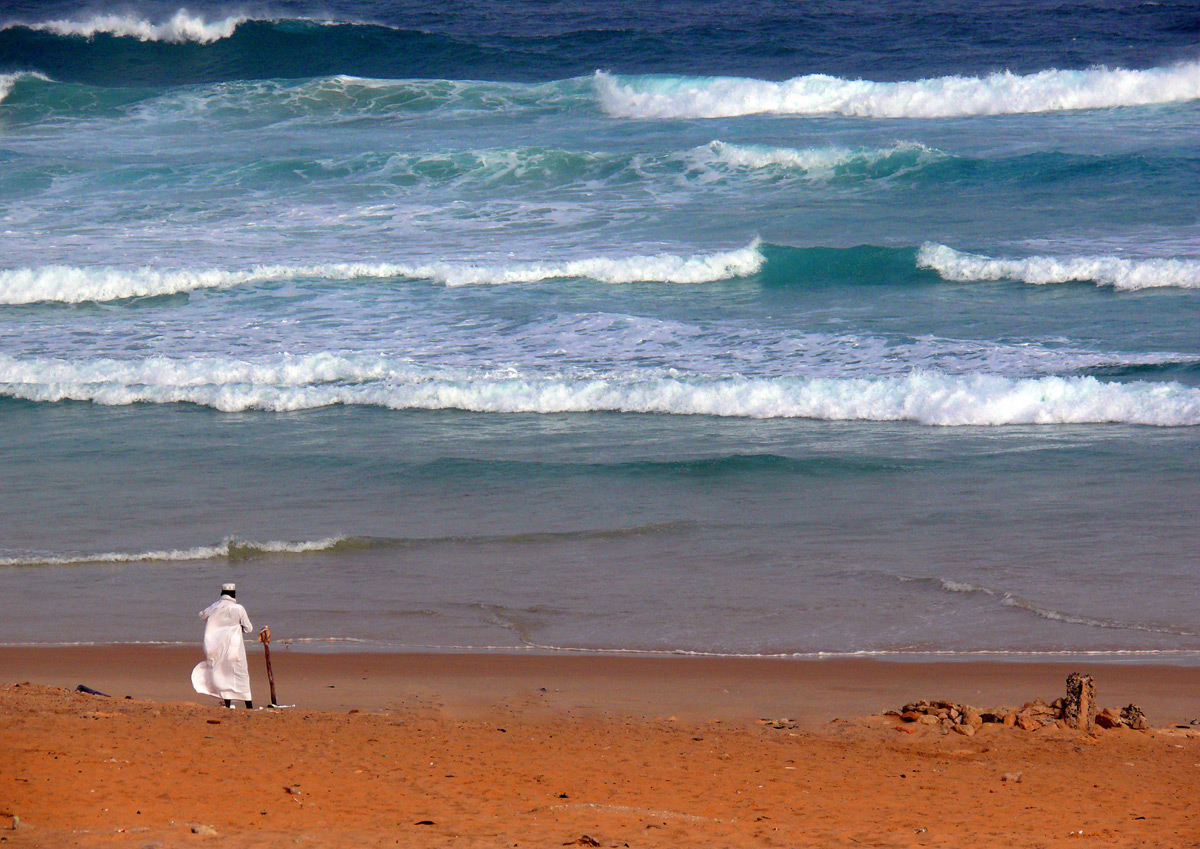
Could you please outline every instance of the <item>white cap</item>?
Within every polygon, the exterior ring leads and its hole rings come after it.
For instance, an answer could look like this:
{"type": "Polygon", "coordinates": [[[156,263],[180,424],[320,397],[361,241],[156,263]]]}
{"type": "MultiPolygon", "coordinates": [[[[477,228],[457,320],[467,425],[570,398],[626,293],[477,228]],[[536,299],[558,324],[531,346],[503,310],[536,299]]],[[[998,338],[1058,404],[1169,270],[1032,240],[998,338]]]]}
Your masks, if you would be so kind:
{"type": "Polygon", "coordinates": [[[236,591],[236,584],[231,582],[222,584],[221,588],[222,592],[229,592],[236,591]]]}

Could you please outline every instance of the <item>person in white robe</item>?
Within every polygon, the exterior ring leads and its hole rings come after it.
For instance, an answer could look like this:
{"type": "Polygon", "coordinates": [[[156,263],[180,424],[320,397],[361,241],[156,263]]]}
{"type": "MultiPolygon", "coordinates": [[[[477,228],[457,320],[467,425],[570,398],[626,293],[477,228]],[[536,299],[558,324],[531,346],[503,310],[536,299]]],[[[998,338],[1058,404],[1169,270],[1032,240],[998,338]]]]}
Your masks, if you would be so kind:
{"type": "Polygon", "coordinates": [[[198,615],[205,621],[204,646],[207,659],[196,666],[192,673],[192,682],[196,692],[222,699],[226,707],[232,707],[232,699],[244,700],[247,710],[253,707],[243,633],[250,633],[253,627],[243,606],[236,602],[236,584],[222,584],[222,596],[198,615]]]}

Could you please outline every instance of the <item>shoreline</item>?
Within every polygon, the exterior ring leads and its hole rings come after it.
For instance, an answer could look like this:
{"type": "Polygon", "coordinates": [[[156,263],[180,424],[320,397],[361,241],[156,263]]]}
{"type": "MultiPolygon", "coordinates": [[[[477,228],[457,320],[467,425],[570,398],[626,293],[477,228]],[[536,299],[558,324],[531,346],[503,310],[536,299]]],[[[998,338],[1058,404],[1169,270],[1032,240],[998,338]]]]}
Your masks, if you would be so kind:
{"type": "MultiPolygon", "coordinates": [[[[807,725],[876,714],[919,698],[948,698],[985,707],[1059,697],[1066,675],[1077,670],[1095,676],[1099,704],[1114,707],[1137,703],[1155,726],[1185,724],[1200,715],[1200,667],[1146,662],[1102,662],[1086,657],[1053,660],[951,659],[719,657],[512,652],[296,652],[273,644],[272,659],[280,703],[308,709],[381,711],[414,700],[435,704],[449,715],[478,717],[510,703],[539,703],[545,712],[572,711],[633,716],[671,715],[731,721],[787,716],[807,725]]],[[[164,702],[212,703],[191,691],[189,670],[204,657],[199,646],[0,647],[0,683],[28,683],[72,689],[81,684],[115,696],[164,702]]],[[[270,702],[262,651],[248,643],[247,654],[256,704],[270,702]]]]}
{"type": "MultiPolygon", "coordinates": [[[[800,661],[871,660],[900,663],[914,662],[947,663],[963,662],[1042,663],[1092,662],[1102,664],[1143,664],[1184,668],[1200,664],[1200,649],[1097,649],[1031,650],[1017,649],[845,650],[823,650],[764,653],[711,651],[687,649],[650,649],[560,646],[531,644],[513,645],[449,645],[393,643],[355,638],[290,638],[272,640],[273,651],[315,655],[468,655],[491,656],[505,655],[545,657],[568,656],[634,658],[667,658],[764,661],[771,660],[800,661]]],[[[141,649],[189,649],[199,644],[199,639],[181,640],[0,642],[0,650],[141,649]]],[[[245,639],[248,649],[256,643],[248,634],[245,639]]]]}

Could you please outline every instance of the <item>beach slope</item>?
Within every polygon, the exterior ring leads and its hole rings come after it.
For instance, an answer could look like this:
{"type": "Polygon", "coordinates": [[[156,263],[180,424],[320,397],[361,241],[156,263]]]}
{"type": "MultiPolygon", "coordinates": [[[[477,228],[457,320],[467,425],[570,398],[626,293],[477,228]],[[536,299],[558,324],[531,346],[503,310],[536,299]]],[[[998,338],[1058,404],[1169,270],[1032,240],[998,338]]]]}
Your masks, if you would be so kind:
{"type": "MultiPolygon", "coordinates": [[[[284,660],[293,694],[326,692],[321,706],[247,712],[181,700],[125,699],[120,684],[135,690],[142,666],[112,664],[117,649],[45,650],[42,667],[0,688],[0,829],[13,846],[410,846],[414,847],[627,846],[1188,846],[1200,841],[1200,807],[1193,790],[1200,771],[1200,741],[1184,728],[1086,733],[1051,726],[1032,733],[990,724],[969,737],[928,727],[901,734],[894,717],[812,715],[810,710],[879,702],[896,694],[961,697],[987,686],[1013,691],[1007,701],[1058,694],[1043,687],[1062,670],[1032,664],[972,665],[706,663],[678,660],[513,657],[291,656],[284,660]],[[83,659],[109,662],[89,670],[114,693],[107,699],[36,681],[77,672],[83,659]],[[353,678],[370,705],[346,708],[353,678]],[[936,672],[942,679],[939,693],[919,692],[936,672]]],[[[1194,685],[1195,672],[1106,667],[1099,674],[1104,679],[1156,675],[1194,685]]],[[[187,652],[135,650],[173,668],[187,652]]],[[[19,653],[0,653],[5,682],[23,664],[19,653]]]]}

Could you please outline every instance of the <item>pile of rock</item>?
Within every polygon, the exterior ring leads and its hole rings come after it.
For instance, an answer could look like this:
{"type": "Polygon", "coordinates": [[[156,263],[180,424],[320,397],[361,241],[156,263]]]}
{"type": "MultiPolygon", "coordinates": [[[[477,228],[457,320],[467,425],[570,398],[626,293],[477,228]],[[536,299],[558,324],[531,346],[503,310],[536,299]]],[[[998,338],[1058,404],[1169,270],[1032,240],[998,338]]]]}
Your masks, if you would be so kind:
{"type": "MultiPolygon", "coordinates": [[[[902,724],[910,724],[913,729],[920,726],[936,726],[945,731],[953,731],[970,737],[986,723],[999,723],[1012,728],[1023,721],[1029,726],[1027,730],[1041,727],[1041,716],[1051,717],[1050,708],[1039,701],[1028,705],[1019,711],[1007,708],[985,710],[969,705],[956,703],[948,700],[922,700],[907,704],[899,710],[888,711],[885,715],[898,716],[902,724]]],[[[1059,717],[1053,717],[1051,723],[1059,717]]]]}
{"type": "Polygon", "coordinates": [[[1142,710],[1134,704],[1130,704],[1116,712],[1110,708],[1105,708],[1097,714],[1095,722],[1100,728],[1116,728],[1123,727],[1138,730],[1147,730],[1149,726],[1142,710]]]}
{"type": "Polygon", "coordinates": [[[1117,711],[1107,708],[1097,712],[1092,677],[1072,673],[1067,680],[1067,696],[1047,703],[1040,698],[1024,704],[1021,708],[1007,707],[983,709],[946,700],[921,700],[904,705],[900,710],[888,711],[885,715],[899,717],[899,730],[914,731],[923,726],[936,727],[946,733],[951,731],[970,737],[985,724],[993,723],[1026,731],[1033,731],[1049,726],[1090,731],[1093,727],[1143,730],[1149,728],[1144,713],[1135,705],[1131,704],[1117,711]]]}

